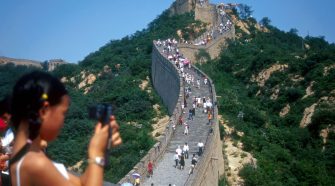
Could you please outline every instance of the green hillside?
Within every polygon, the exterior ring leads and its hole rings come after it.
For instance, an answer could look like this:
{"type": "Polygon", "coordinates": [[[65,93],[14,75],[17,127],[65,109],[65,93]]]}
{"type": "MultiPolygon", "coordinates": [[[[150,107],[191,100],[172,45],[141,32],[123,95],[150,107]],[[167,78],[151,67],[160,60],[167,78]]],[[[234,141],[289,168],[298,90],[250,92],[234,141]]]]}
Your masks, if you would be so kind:
{"type": "MultiPolygon", "coordinates": [[[[87,146],[90,134],[92,134],[95,122],[87,119],[87,106],[96,103],[105,102],[109,102],[113,104],[113,112],[118,120],[123,141],[121,146],[111,151],[110,163],[105,172],[105,180],[113,182],[117,182],[132,169],[135,164],[142,158],[155,142],[150,133],[152,130],[153,119],[157,117],[160,118],[167,114],[166,110],[162,105],[158,96],[153,89],[150,82],[152,44],[153,40],[176,37],[178,29],[186,33],[191,37],[196,37],[196,33],[190,32],[189,25],[195,26],[200,25],[200,22],[194,20],[194,13],[190,13],[178,16],[169,17],[167,10],[158,17],[149,24],[147,28],[137,32],[130,36],[125,37],[120,40],[113,40],[108,43],[97,51],[90,54],[82,61],[77,65],[70,64],[60,66],[52,73],[64,81],[71,96],[71,105],[61,135],[56,141],[49,144],[48,151],[48,155],[56,161],[64,163],[69,167],[75,165],[76,163],[86,159],[87,146]],[[139,86],[143,80],[149,80],[149,85],[143,91],[139,86]],[[161,105],[161,111],[158,116],[152,106],[156,104],[161,105]],[[87,83],[91,76],[92,83],[87,83]],[[79,88],[81,82],[86,84],[79,88]]],[[[9,93],[17,78],[23,74],[34,69],[22,66],[6,65],[0,67],[1,77],[0,88],[2,98],[5,94],[9,93]]],[[[85,166],[85,162],[84,165],[80,167],[79,172],[85,166]]]]}
{"type": "MultiPolygon", "coordinates": [[[[214,81],[217,90],[219,110],[229,125],[244,133],[243,138],[235,133],[230,136],[237,141],[242,141],[244,150],[251,153],[257,160],[257,167],[251,165],[243,168],[239,175],[245,180],[246,185],[335,185],[335,49],[335,45],[327,43],[322,37],[298,37],[296,28],[286,33],[271,25],[269,19],[260,20],[264,27],[260,27],[255,19],[250,18],[242,20],[247,27],[243,28],[235,25],[236,39],[228,42],[218,58],[198,66],[214,81]],[[314,105],[311,122],[303,122],[305,109],[314,105]],[[324,130],[329,131],[324,139],[320,135],[324,130]],[[242,112],[245,117],[236,117],[242,112]]],[[[151,53],[153,40],[177,37],[177,30],[181,30],[186,38],[196,38],[200,33],[194,32],[194,26],[202,28],[203,24],[194,20],[194,13],[190,13],[169,17],[166,10],[146,28],[122,39],[111,41],[97,51],[90,54],[77,65],[62,65],[52,73],[64,81],[72,98],[70,109],[66,119],[64,128],[58,140],[48,146],[48,155],[56,161],[64,163],[68,168],[85,159],[89,137],[92,134],[95,122],[87,119],[87,106],[99,102],[112,102],[115,114],[121,127],[123,145],[111,151],[110,163],[105,173],[105,179],[112,182],[118,182],[142,158],[155,142],[151,135],[153,119],[167,114],[150,82],[151,53]],[[139,86],[144,80],[149,80],[149,85],[143,91],[139,86]],[[155,104],[161,105],[161,114],[157,114],[153,108],[155,104]]],[[[0,66],[0,98],[9,93],[16,79],[24,73],[33,70],[27,67],[16,67],[12,65],[0,66]]],[[[203,50],[200,54],[208,58],[208,54],[203,50]]]]}
{"type": "Polygon", "coordinates": [[[237,40],[230,41],[228,47],[223,49],[219,58],[200,66],[214,81],[219,99],[219,110],[229,125],[240,131],[245,132],[242,138],[234,132],[231,137],[235,140],[243,142],[243,150],[251,153],[257,160],[257,167],[250,165],[243,168],[238,175],[245,179],[245,185],[335,185],[335,63],[335,45],[327,43],[322,37],[298,37],[296,28],[288,32],[284,32],[269,24],[264,28],[256,27],[256,20],[250,18],[243,21],[250,34],[245,32],[241,27],[235,25],[237,40]],[[316,104],[310,123],[306,123],[307,127],[300,127],[304,114],[305,109],[313,105],[316,104]],[[325,143],[320,135],[322,130],[329,132],[325,143]],[[280,112],[288,105],[289,109],[280,116],[280,112]],[[309,86],[311,93],[307,97],[306,90],[309,86]],[[239,113],[244,113],[244,118],[238,117],[239,113]]]}

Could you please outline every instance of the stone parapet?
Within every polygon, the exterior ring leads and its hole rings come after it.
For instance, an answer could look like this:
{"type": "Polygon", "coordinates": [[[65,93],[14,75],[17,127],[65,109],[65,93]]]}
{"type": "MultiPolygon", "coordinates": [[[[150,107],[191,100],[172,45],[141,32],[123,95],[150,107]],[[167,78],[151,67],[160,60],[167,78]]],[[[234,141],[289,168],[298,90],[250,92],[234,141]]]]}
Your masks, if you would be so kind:
{"type": "Polygon", "coordinates": [[[206,142],[204,146],[204,153],[201,159],[198,163],[194,170],[194,173],[189,176],[185,184],[186,185],[199,186],[218,185],[218,181],[220,177],[224,174],[224,161],[223,157],[222,144],[220,138],[219,124],[218,117],[218,112],[216,94],[215,87],[212,80],[203,72],[193,65],[192,68],[204,77],[208,77],[210,90],[212,94],[212,99],[214,104],[213,125],[213,131],[208,136],[206,142]]]}
{"type": "Polygon", "coordinates": [[[235,37],[235,29],[233,25],[230,30],[219,36],[207,44],[205,45],[197,45],[181,43],[177,45],[180,51],[183,55],[189,59],[194,63],[196,59],[195,55],[199,52],[200,48],[201,49],[207,50],[205,51],[208,52],[211,58],[213,59],[219,56],[220,53],[223,45],[225,44],[227,40],[236,38],[235,37]]]}
{"type": "Polygon", "coordinates": [[[165,54],[161,53],[157,47],[154,41],[152,56],[152,81],[156,90],[161,97],[164,103],[168,108],[170,115],[170,121],[163,134],[159,138],[157,142],[140,161],[140,162],[136,164],[132,170],[123,178],[118,182],[121,184],[129,181],[134,182],[134,181],[131,175],[134,173],[138,173],[143,176],[147,176],[147,166],[149,161],[152,161],[155,165],[157,162],[165,152],[166,149],[173,135],[173,131],[172,126],[178,122],[178,118],[182,113],[181,104],[183,103],[184,91],[180,88],[183,86],[183,82],[178,70],[166,57],[165,54]]]}

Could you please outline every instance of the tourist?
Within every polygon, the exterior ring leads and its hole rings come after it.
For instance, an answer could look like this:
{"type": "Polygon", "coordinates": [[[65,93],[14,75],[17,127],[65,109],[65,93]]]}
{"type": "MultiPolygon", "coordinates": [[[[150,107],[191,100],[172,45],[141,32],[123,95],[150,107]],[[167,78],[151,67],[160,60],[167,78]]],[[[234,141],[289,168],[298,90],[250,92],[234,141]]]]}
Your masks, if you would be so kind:
{"type": "Polygon", "coordinates": [[[184,153],[182,153],[180,157],[180,163],[179,161],[180,165],[180,169],[183,170],[185,165],[185,160],[184,153]]]}
{"type": "Polygon", "coordinates": [[[189,173],[190,174],[192,174],[195,167],[197,163],[197,157],[196,159],[195,154],[193,154],[191,161],[191,167],[189,173]]]}
{"type": "Polygon", "coordinates": [[[185,121],[184,126],[185,124],[184,130],[184,134],[187,135],[188,135],[189,129],[189,127],[187,123],[185,121]]]}
{"type": "Polygon", "coordinates": [[[56,139],[64,123],[65,115],[69,108],[70,99],[64,85],[56,78],[47,73],[34,71],[21,77],[15,85],[13,91],[11,109],[12,116],[11,120],[16,133],[11,160],[10,168],[12,185],[17,186],[29,184],[34,186],[55,185],[103,185],[104,160],[107,144],[109,127],[112,127],[111,146],[118,146],[122,141],[118,129],[118,125],[114,116],[111,116],[109,125],[104,126],[98,121],[88,146],[88,164],[85,172],[79,177],[73,175],[68,172],[63,164],[56,164],[45,155],[44,148],[41,144],[42,141],[50,142],[56,139]]]}
{"type": "Polygon", "coordinates": [[[9,174],[9,158],[12,153],[12,147],[14,138],[14,134],[12,130],[9,126],[11,116],[9,112],[10,112],[10,96],[7,95],[4,99],[0,101],[0,132],[1,136],[0,145],[0,169],[1,173],[0,182],[3,185],[11,185],[11,182],[9,174]]]}
{"type": "Polygon", "coordinates": [[[200,141],[197,146],[198,146],[199,151],[198,152],[198,156],[201,156],[203,152],[203,150],[204,144],[200,141]]]}
{"type": "Polygon", "coordinates": [[[153,165],[152,161],[149,160],[147,168],[149,177],[152,177],[153,175],[153,165]]]}
{"type": "Polygon", "coordinates": [[[175,166],[176,169],[178,166],[179,160],[179,156],[177,152],[176,152],[174,156],[175,166]]]}
{"type": "Polygon", "coordinates": [[[189,146],[186,142],[183,147],[183,151],[185,155],[185,159],[188,159],[189,155],[189,146]]]}

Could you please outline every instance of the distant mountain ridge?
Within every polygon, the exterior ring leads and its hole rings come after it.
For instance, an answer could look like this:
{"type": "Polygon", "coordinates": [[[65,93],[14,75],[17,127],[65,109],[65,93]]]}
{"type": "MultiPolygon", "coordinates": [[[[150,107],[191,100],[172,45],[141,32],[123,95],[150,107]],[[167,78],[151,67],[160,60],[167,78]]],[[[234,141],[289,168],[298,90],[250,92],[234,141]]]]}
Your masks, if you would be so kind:
{"type": "Polygon", "coordinates": [[[57,66],[64,64],[68,64],[69,63],[61,59],[55,59],[47,60],[43,62],[34,60],[24,59],[9,58],[9,57],[0,56],[0,65],[10,64],[11,63],[15,65],[21,65],[35,67],[40,68],[44,68],[49,71],[53,71],[57,66]]]}

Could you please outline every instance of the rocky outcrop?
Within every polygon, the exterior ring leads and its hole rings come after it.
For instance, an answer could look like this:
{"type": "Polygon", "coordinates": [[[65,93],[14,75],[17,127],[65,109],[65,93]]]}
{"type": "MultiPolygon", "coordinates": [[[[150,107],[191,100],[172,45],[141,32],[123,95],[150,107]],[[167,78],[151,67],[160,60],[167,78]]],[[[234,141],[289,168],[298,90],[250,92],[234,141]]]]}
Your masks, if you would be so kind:
{"type": "Polygon", "coordinates": [[[96,80],[97,79],[95,75],[93,74],[92,73],[86,76],[87,73],[84,71],[83,71],[80,73],[82,80],[79,84],[78,87],[78,89],[83,89],[84,87],[84,94],[86,94],[91,90],[91,86],[88,85],[92,85],[96,80]]]}
{"type": "Polygon", "coordinates": [[[142,80],[141,84],[139,86],[140,89],[143,90],[147,89],[147,88],[149,84],[149,77],[147,76],[145,80],[142,80]]]}
{"type": "Polygon", "coordinates": [[[300,123],[300,127],[303,128],[304,128],[310,124],[311,123],[311,119],[314,113],[315,109],[315,108],[317,105],[317,103],[312,104],[310,107],[305,108],[303,115],[303,117],[300,123]]]}
{"type": "Polygon", "coordinates": [[[279,115],[280,117],[284,117],[289,113],[290,109],[290,105],[288,104],[280,111],[279,115]]]}
{"type": "Polygon", "coordinates": [[[288,65],[286,64],[275,64],[269,68],[262,71],[256,76],[254,74],[251,78],[251,82],[255,82],[261,87],[263,87],[264,86],[266,81],[270,78],[271,74],[278,71],[283,71],[288,68],[288,65]]]}
{"type": "Polygon", "coordinates": [[[152,106],[154,107],[153,108],[157,117],[152,120],[155,123],[151,126],[153,127],[152,135],[157,141],[160,136],[160,135],[164,134],[164,132],[168,126],[168,125],[170,121],[170,117],[166,115],[165,116],[161,116],[160,105],[156,104],[152,106]]]}
{"type": "Polygon", "coordinates": [[[237,186],[240,185],[244,185],[244,181],[239,175],[239,171],[246,165],[251,165],[255,167],[257,167],[257,160],[249,153],[245,151],[243,151],[243,143],[239,141],[237,141],[231,138],[231,134],[236,133],[238,136],[243,137],[245,133],[238,131],[237,131],[232,127],[228,126],[228,121],[224,121],[223,119],[220,119],[220,124],[224,126],[225,131],[226,135],[223,142],[223,146],[225,147],[224,152],[225,156],[227,157],[226,162],[227,167],[225,167],[225,174],[228,181],[229,185],[237,186]]]}
{"type": "Polygon", "coordinates": [[[327,76],[329,73],[329,71],[335,68],[335,64],[328,66],[324,68],[323,76],[327,76]]]}
{"type": "Polygon", "coordinates": [[[335,90],[333,90],[330,94],[330,96],[321,97],[317,102],[313,104],[309,107],[305,108],[302,120],[301,119],[300,126],[301,128],[305,128],[307,126],[311,123],[311,119],[315,111],[316,106],[320,104],[320,103],[324,103],[328,104],[333,105],[335,104],[335,90]]]}
{"type": "Polygon", "coordinates": [[[272,95],[270,97],[271,100],[277,100],[277,99],[279,95],[280,89],[278,85],[274,87],[272,95]]]}
{"type": "Polygon", "coordinates": [[[303,77],[299,75],[290,75],[290,77],[291,81],[295,82],[299,82],[305,79],[303,78],[305,77],[303,77]]]}
{"type": "Polygon", "coordinates": [[[304,99],[308,97],[309,96],[313,95],[314,93],[312,89],[313,86],[315,82],[313,80],[308,87],[306,89],[306,93],[303,97],[302,99],[304,99]]]}
{"type": "Polygon", "coordinates": [[[153,129],[153,131],[151,133],[153,137],[157,140],[158,140],[158,139],[164,132],[170,121],[170,117],[168,116],[166,116],[160,119],[154,119],[154,121],[158,121],[156,123],[152,125],[153,129]]]}

